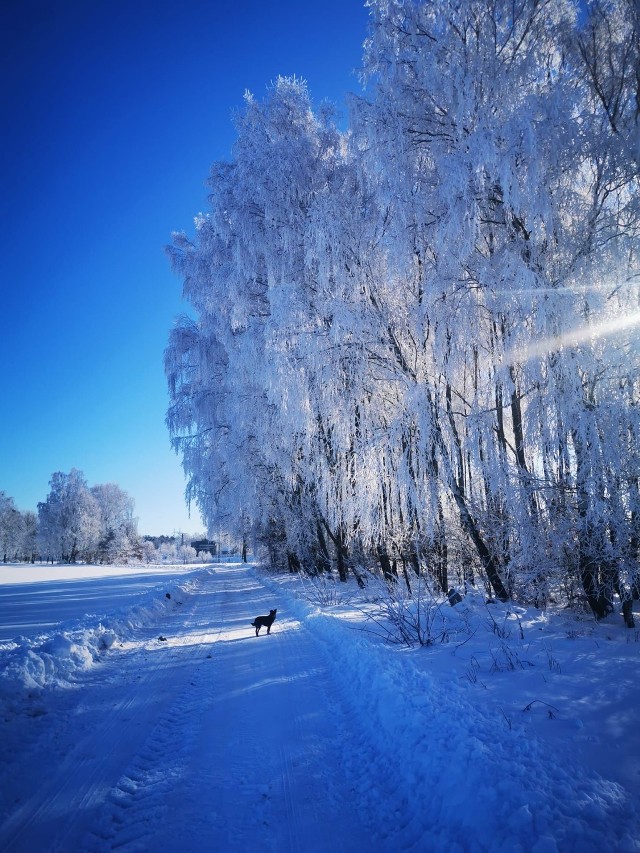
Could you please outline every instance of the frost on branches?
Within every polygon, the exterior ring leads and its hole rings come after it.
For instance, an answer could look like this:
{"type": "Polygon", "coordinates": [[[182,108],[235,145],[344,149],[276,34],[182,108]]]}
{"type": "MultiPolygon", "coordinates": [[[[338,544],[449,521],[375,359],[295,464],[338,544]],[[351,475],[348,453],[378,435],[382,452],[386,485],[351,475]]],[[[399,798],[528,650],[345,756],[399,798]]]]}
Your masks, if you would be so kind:
{"type": "Polygon", "coordinates": [[[341,578],[377,566],[387,576],[428,572],[445,593],[454,583],[482,583],[502,601],[514,596],[543,606],[550,595],[588,604],[598,619],[610,612],[617,594],[631,623],[631,600],[640,596],[639,287],[640,27],[633,0],[589,4],[586,17],[570,2],[372,0],[362,73],[366,94],[352,98],[349,131],[339,132],[328,109],[314,113],[304,81],[279,78],[261,102],[247,94],[231,162],[213,165],[209,211],[197,217],[194,236],[177,234],[169,251],[195,318],[180,318],[172,330],[165,360],[171,400],[166,422],[188,478],[187,498],[195,501],[210,526],[223,526],[266,546],[272,562],[315,573],[336,568],[341,578]]]}
{"type": "Polygon", "coordinates": [[[50,479],[50,491],[45,502],[38,503],[37,541],[41,558],[73,563],[80,559],[89,562],[111,563],[140,557],[142,552],[137,533],[137,519],[133,516],[134,500],[116,484],[102,484],[89,487],[83,473],[75,468],[68,473],[55,472],[50,479]]]}

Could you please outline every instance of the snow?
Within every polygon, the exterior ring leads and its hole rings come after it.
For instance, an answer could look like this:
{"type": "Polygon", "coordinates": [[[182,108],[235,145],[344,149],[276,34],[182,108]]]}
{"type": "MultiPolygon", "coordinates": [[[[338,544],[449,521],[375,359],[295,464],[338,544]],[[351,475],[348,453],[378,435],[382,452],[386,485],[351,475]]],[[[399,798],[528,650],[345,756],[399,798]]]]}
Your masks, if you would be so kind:
{"type": "Polygon", "coordinates": [[[0,641],[9,640],[18,635],[33,637],[60,623],[85,618],[89,614],[109,614],[123,605],[130,607],[132,597],[158,585],[166,576],[193,570],[194,566],[140,567],[69,565],[64,567],[47,565],[9,565],[0,565],[0,585],[2,605],[2,621],[0,625],[0,641]]]}
{"type": "Polygon", "coordinates": [[[306,851],[640,851],[640,736],[637,725],[639,632],[627,629],[617,614],[600,623],[575,613],[485,603],[483,596],[471,592],[458,606],[435,602],[432,644],[412,647],[387,643],[380,635],[388,626],[379,590],[340,583],[320,585],[237,563],[147,570],[55,567],[6,569],[0,579],[0,622],[5,626],[37,599],[28,634],[0,642],[0,706],[4,735],[0,747],[0,849],[8,851],[239,851],[258,845],[265,850],[306,851]],[[250,622],[273,607],[279,608],[271,634],[256,638],[250,622]],[[74,587],[73,604],[60,591],[74,587]]]}

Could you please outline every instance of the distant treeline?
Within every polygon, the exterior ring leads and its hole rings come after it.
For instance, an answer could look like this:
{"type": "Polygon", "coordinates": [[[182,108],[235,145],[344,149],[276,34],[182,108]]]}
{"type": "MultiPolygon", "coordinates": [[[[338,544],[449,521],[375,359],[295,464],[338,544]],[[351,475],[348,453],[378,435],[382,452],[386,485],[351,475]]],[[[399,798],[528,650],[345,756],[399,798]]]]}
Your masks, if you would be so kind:
{"type": "Polygon", "coordinates": [[[192,536],[184,534],[139,537],[133,499],[117,485],[112,483],[89,486],[83,472],[73,468],[69,473],[57,472],[52,475],[49,485],[50,491],[45,501],[38,503],[37,512],[18,510],[14,498],[0,490],[0,556],[4,562],[34,562],[38,561],[75,563],[79,562],[104,564],[138,562],[189,562],[195,560],[197,553],[190,542],[204,539],[203,535],[192,536]]]}

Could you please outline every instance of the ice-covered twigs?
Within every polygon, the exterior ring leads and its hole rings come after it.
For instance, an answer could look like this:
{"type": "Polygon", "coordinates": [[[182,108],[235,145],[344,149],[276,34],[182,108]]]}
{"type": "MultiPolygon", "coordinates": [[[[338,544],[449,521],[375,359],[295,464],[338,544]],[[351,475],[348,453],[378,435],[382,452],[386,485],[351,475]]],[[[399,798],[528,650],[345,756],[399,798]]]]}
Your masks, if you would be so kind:
{"type": "Polygon", "coordinates": [[[538,699],[534,699],[523,708],[523,712],[527,712],[531,710],[534,704],[538,703],[546,706],[549,710],[549,714],[550,718],[555,718],[553,714],[559,714],[560,712],[556,707],[548,703],[538,699]]]}
{"type": "Polygon", "coordinates": [[[423,576],[415,578],[410,592],[400,583],[389,584],[371,575],[369,582],[368,596],[373,599],[374,606],[363,610],[368,622],[376,625],[373,630],[368,624],[366,628],[391,643],[409,647],[424,646],[462,640],[468,637],[471,630],[467,620],[467,609],[458,603],[455,608],[450,608],[448,596],[437,590],[429,580],[423,576]]]}
{"type": "Polygon", "coordinates": [[[304,591],[304,596],[311,602],[325,607],[334,606],[345,603],[345,595],[344,590],[340,589],[340,583],[332,572],[318,572],[314,574],[302,571],[299,574],[299,578],[304,591]]]}

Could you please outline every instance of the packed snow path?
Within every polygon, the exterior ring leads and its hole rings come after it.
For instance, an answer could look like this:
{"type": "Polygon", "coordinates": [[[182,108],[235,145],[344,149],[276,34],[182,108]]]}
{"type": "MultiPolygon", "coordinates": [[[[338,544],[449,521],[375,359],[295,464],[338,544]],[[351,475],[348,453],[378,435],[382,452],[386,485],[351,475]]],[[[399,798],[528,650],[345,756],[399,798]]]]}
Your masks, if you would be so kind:
{"type": "MultiPolygon", "coordinates": [[[[30,720],[32,740],[12,756],[17,763],[31,762],[35,771],[9,792],[12,802],[0,833],[0,849],[7,851],[213,851],[223,853],[252,849],[287,851],[356,851],[370,847],[359,821],[353,793],[341,769],[341,745],[348,736],[348,722],[340,706],[325,653],[301,623],[287,617],[280,607],[272,632],[255,637],[250,621],[278,604],[252,571],[237,565],[202,574],[200,590],[183,605],[178,600],[164,623],[107,655],[105,661],[85,674],[79,690],[70,690],[47,710],[57,717],[37,732],[38,718],[30,720]]],[[[6,768],[5,785],[12,781],[11,768],[6,768]]]]}

